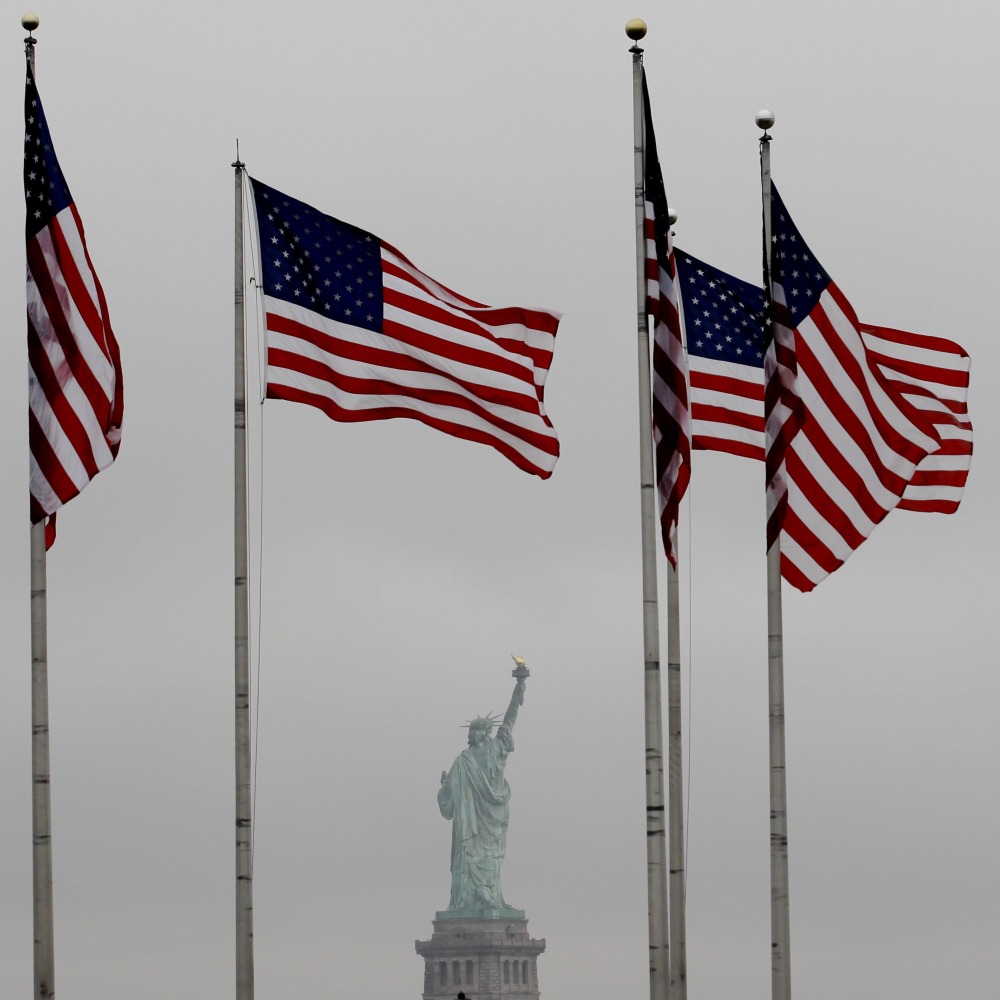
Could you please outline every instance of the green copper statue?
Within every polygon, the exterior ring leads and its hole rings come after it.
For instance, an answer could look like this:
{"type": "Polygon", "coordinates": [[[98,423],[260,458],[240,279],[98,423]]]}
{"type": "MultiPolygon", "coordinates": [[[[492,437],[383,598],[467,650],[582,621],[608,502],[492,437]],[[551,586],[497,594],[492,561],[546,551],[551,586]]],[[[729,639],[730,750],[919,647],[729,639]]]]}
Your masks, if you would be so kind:
{"type": "Polygon", "coordinates": [[[519,707],[523,704],[526,677],[530,676],[522,658],[514,657],[517,667],[513,672],[516,682],[509,706],[495,735],[491,735],[495,721],[493,716],[479,717],[469,723],[468,748],[461,752],[448,772],[442,772],[438,800],[441,815],[452,821],[451,894],[449,910],[439,913],[439,917],[471,917],[490,918],[514,916],[522,912],[510,909],[503,898],[500,882],[500,869],[505,855],[510,788],[503,774],[507,758],[514,748],[512,733],[519,707]]]}

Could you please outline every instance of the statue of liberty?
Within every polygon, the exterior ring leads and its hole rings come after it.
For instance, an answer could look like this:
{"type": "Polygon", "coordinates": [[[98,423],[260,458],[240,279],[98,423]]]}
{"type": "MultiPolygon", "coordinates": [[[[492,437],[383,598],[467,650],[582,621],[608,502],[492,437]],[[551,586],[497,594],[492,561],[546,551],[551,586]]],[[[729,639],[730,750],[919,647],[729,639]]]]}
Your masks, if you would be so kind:
{"type": "Polygon", "coordinates": [[[522,658],[514,657],[517,667],[513,672],[516,682],[508,709],[494,736],[495,716],[480,716],[469,723],[468,747],[459,754],[449,772],[442,772],[438,800],[441,815],[452,821],[451,894],[449,909],[438,916],[492,918],[523,913],[513,910],[504,902],[500,882],[500,869],[505,855],[510,788],[503,774],[507,757],[514,749],[512,734],[519,708],[523,703],[526,677],[530,676],[522,658]]]}

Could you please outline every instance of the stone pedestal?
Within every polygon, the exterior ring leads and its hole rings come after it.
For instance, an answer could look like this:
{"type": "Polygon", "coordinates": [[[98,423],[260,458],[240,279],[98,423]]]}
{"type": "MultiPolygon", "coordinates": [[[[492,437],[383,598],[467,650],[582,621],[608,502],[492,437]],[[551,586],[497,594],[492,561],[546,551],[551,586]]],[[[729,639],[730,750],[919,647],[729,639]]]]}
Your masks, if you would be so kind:
{"type": "Polygon", "coordinates": [[[539,991],[536,960],[545,949],[545,939],[530,939],[523,910],[497,911],[497,917],[464,916],[442,911],[436,915],[431,940],[415,942],[416,951],[425,961],[423,1000],[453,1000],[461,990],[471,1000],[498,1000],[513,996],[521,1000],[539,1000],[539,991]]]}

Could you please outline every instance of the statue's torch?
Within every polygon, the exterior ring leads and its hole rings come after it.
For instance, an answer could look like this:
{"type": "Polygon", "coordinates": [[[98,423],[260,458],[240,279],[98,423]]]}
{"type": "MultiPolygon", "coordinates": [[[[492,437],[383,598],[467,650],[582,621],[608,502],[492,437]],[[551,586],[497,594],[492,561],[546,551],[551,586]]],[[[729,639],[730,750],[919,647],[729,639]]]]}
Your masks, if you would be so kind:
{"type": "Polygon", "coordinates": [[[512,673],[512,677],[520,681],[526,680],[530,676],[530,672],[526,666],[526,662],[525,658],[512,654],[512,657],[515,662],[516,666],[512,673]]]}

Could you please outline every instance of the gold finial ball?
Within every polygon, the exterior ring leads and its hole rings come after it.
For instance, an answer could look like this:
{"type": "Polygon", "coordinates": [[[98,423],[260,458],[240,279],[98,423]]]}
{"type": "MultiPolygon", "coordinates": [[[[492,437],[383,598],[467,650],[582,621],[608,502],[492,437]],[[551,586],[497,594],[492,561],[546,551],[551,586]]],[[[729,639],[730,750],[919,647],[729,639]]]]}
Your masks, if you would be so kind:
{"type": "Polygon", "coordinates": [[[39,26],[40,20],[37,14],[33,13],[27,13],[23,15],[21,22],[23,28],[30,32],[36,30],[39,26]]]}
{"type": "Polygon", "coordinates": [[[647,32],[647,25],[643,20],[636,18],[628,21],[625,28],[625,31],[628,38],[636,42],[644,38],[647,32]]]}

